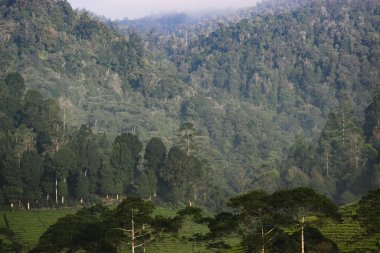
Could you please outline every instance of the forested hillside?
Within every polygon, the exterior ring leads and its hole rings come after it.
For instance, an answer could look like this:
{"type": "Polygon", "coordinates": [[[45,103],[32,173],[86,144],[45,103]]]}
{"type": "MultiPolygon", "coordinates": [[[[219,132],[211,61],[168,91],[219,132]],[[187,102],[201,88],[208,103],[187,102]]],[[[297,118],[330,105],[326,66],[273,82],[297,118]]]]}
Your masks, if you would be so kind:
{"type": "Polygon", "coordinates": [[[195,201],[214,210],[222,208],[220,201],[224,199],[222,187],[217,186],[209,163],[198,156],[190,142],[194,134],[194,127],[192,123],[186,123],[179,129],[178,144],[168,149],[160,138],[154,137],[144,146],[137,135],[122,133],[112,140],[105,133],[99,134],[93,133],[90,127],[83,125],[79,128],[66,129],[65,114],[53,98],[44,98],[37,90],[27,90],[24,96],[25,86],[22,76],[17,73],[10,73],[0,84],[0,108],[1,112],[0,137],[0,204],[4,206],[32,208],[48,206],[62,206],[97,202],[99,198],[119,200],[126,194],[152,200],[159,203],[164,202],[180,206],[189,201],[195,201]]]}
{"type": "MultiPolygon", "coordinates": [[[[62,159],[67,162],[66,156],[72,156],[75,165],[59,164],[66,174],[58,177],[66,183],[71,167],[73,172],[66,196],[79,200],[81,195],[77,191],[83,190],[87,196],[126,193],[148,196],[157,191],[162,201],[186,202],[193,198],[206,203],[209,195],[218,196],[208,206],[219,209],[218,199],[257,188],[271,192],[286,187],[309,186],[341,203],[346,203],[360,196],[370,188],[379,186],[379,180],[373,180],[379,159],[376,141],[377,95],[371,96],[379,84],[380,58],[380,2],[376,0],[354,1],[275,1],[265,2],[252,9],[237,12],[218,23],[215,18],[202,19],[200,23],[185,24],[163,31],[141,31],[127,27],[119,27],[126,35],[93,18],[89,13],[74,11],[66,1],[41,0],[19,1],[2,1],[0,3],[0,77],[6,88],[10,73],[19,72],[25,81],[27,93],[14,94],[6,89],[4,97],[11,100],[16,96],[21,109],[12,111],[6,102],[2,110],[2,116],[14,119],[2,129],[3,136],[14,140],[17,131],[31,131],[36,141],[15,156],[13,162],[19,161],[18,168],[25,151],[34,150],[42,160],[60,163],[58,153],[62,153],[62,159]],[[48,98],[53,98],[60,123],[56,131],[68,137],[60,144],[59,150],[49,152],[48,146],[54,147],[54,124],[36,127],[33,122],[43,122],[28,114],[30,99],[40,101],[39,110],[47,111],[48,98]],[[141,159],[147,151],[151,138],[159,136],[161,141],[162,161],[151,168],[141,159]],[[116,189],[103,190],[100,180],[102,173],[110,174],[116,189]],[[98,148],[87,152],[100,160],[90,158],[80,147],[84,143],[81,138],[92,141],[88,148],[94,145],[98,148]],[[130,153],[118,157],[116,149],[124,150],[123,145],[132,145],[130,153]],[[142,185],[149,181],[158,188],[142,193],[142,185]],[[113,146],[100,147],[104,132],[113,146]],[[74,188],[82,178],[85,188],[74,188]],[[210,178],[214,179],[209,187],[202,182],[210,178]]],[[[54,184],[53,173],[48,182],[54,184]]]]}
{"type": "MultiPolygon", "coordinates": [[[[326,151],[325,147],[317,149],[321,156],[309,155],[316,160],[299,162],[295,171],[291,161],[293,150],[287,150],[290,144],[304,138],[316,144],[321,141],[319,136],[330,113],[334,113],[336,131],[352,140],[352,133],[348,133],[347,126],[363,139],[361,128],[364,123],[364,111],[371,100],[371,93],[379,84],[379,1],[268,1],[250,11],[251,17],[236,23],[219,24],[219,29],[206,33],[184,27],[180,34],[171,36],[156,34],[157,40],[149,41],[151,48],[163,52],[176,65],[180,76],[191,88],[181,107],[181,115],[184,120],[199,121],[212,140],[226,156],[229,161],[237,160],[240,165],[234,168],[228,168],[230,184],[238,191],[249,188],[272,190],[289,185],[289,181],[296,180],[297,176],[286,179],[287,170],[293,173],[306,173],[308,179],[319,178],[334,185],[347,174],[354,174],[346,163],[338,163],[336,157],[330,156],[337,172],[332,180],[324,168],[331,166],[317,161],[325,160],[321,154],[326,151]],[[186,32],[190,40],[180,36],[186,32]],[[257,10],[263,11],[258,15],[257,10]]],[[[320,191],[330,192],[339,200],[341,194],[352,196],[350,191],[346,192],[353,183],[328,190],[327,185],[319,186],[320,191]]],[[[363,172],[367,160],[363,159],[359,166],[363,172]]],[[[343,145],[348,150],[347,141],[342,140],[343,145]]],[[[339,153],[336,146],[331,148],[333,152],[339,153]]],[[[147,34],[147,40],[151,39],[152,34],[147,34]]],[[[363,186],[361,190],[352,190],[358,193],[363,191],[363,186]]],[[[364,151],[359,147],[361,155],[364,151]]],[[[359,184],[369,185],[361,181],[359,184]]]]}

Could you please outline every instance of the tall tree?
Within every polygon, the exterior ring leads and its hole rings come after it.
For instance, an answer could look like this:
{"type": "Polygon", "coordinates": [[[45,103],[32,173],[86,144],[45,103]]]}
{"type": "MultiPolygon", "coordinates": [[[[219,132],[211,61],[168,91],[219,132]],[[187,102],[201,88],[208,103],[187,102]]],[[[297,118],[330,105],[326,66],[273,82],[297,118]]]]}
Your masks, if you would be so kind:
{"type": "Polygon", "coordinates": [[[157,180],[156,176],[153,171],[154,170],[148,170],[140,173],[139,177],[137,181],[137,185],[138,191],[141,197],[146,198],[151,198],[155,196],[156,196],[157,188],[157,180]]]}
{"type": "Polygon", "coordinates": [[[136,135],[128,134],[124,133],[118,136],[117,136],[114,142],[111,157],[111,165],[116,169],[116,175],[121,181],[125,191],[129,185],[133,184],[137,176],[137,166],[140,158],[140,154],[142,150],[143,145],[136,135]]]}
{"type": "Polygon", "coordinates": [[[95,142],[96,136],[92,133],[91,129],[86,126],[82,125],[81,127],[73,139],[70,146],[75,153],[78,158],[78,167],[80,170],[80,175],[88,179],[82,179],[87,181],[89,185],[89,189],[91,193],[97,193],[99,184],[98,180],[99,172],[102,164],[102,155],[99,150],[95,142]]]}
{"type": "Polygon", "coordinates": [[[365,136],[366,136],[367,140],[368,140],[372,137],[373,137],[379,140],[380,136],[375,136],[380,133],[379,127],[380,129],[380,88],[377,88],[373,93],[372,98],[372,102],[365,110],[365,122],[363,127],[365,136]]]}
{"type": "Polygon", "coordinates": [[[24,196],[24,200],[27,204],[32,203],[41,199],[41,195],[40,182],[43,171],[42,163],[42,159],[40,155],[35,151],[28,151],[24,152],[21,160],[20,168],[22,177],[22,184],[24,196]]]}
{"type": "Polygon", "coordinates": [[[196,141],[196,137],[197,135],[194,123],[192,122],[186,122],[181,125],[181,126],[178,132],[179,142],[180,147],[182,147],[185,152],[188,156],[197,152],[196,141]]]}
{"type": "Polygon", "coordinates": [[[175,197],[175,201],[180,201],[178,200],[187,201],[183,198],[188,197],[192,199],[194,198],[194,185],[199,181],[203,174],[203,163],[197,158],[193,156],[189,156],[177,146],[173,146],[169,151],[168,156],[163,167],[162,167],[160,171],[160,175],[168,185],[175,197]]]}
{"type": "Polygon", "coordinates": [[[46,149],[46,145],[50,145],[51,141],[49,134],[49,126],[47,114],[47,110],[45,102],[43,97],[38,91],[34,90],[28,90],[24,97],[23,106],[22,122],[29,128],[33,130],[37,135],[37,147],[40,152],[46,149]]]}
{"type": "Polygon", "coordinates": [[[166,149],[165,145],[160,138],[156,137],[152,137],[149,141],[145,149],[144,160],[145,158],[145,166],[149,169],[153,170],[157,174],[160,168],[163,164],[166,156],[166,149]]]}
{"type": "MultiPolygon", "coordinates": [[[[76,175],[78,172],[77,162],[77,158],[75,154],[69,147],[65,147],[56,153],[51,164],[49,164],[53,167],[46,169],[50,170],[55,177],[53,180],[55,181],[55,187],[56,187],[54,195],[57,204],[59,200],[63,204],[65,198],[69,197],[68,183],[68,179],[70,175],[76,175]]],[[[74,181],[70,179],[71,183],[74,181]]]]}
{"type": "Polygon", "coordinates": [[[115,172],[114,168],[110,165],[109,159],[108,157],[103,157],[102,164],[102,165],[99,176],[100,176],[100,193],[103,195],[107,196],[111,195],[115,195],[122,192],[122,188],[118,190],[115,184],[115,172]]]}
{"type": "Polygon", "coordinates": [[[18,73],[16,71],[15,73],[11,73],[7,75],[5,79],[5,83],[7,87],[8,91],[10,95],[15,97],[20,98],[23,96],[25,89],[25,85],[23,77],[18,73]]]}
{"type": "Polygon", "coordinates": [[[0,161],[0,184],[2,188],[2,192],[4,196],[4,200],[9,204],[14,203],[21,201],[23,192],[22,186],[21,173],[18,159],[10,150],[3,154],[0,161]]]}
{"type": "Polygon", "coordinates": [[[337,211],[337,207],[332,203],[332,201],[323,196],[308,188],[297,188],[290,190],[284,190],[276,192],[270,196],[269,201],[270,205],[275,212],[282,215],[277,216],[281,218],[277,221],[280,224],[284,222],[287,223],[291,222],[295,222],[300,224],[301,232],[301,253],[305,253],[305,243],[304,232],[307,220],[307,217],[311,215],[316,216],[325,216],[339,219],[339,215],[337,211]],[[296,217],[295,221],[293,217],[296,217]]]}

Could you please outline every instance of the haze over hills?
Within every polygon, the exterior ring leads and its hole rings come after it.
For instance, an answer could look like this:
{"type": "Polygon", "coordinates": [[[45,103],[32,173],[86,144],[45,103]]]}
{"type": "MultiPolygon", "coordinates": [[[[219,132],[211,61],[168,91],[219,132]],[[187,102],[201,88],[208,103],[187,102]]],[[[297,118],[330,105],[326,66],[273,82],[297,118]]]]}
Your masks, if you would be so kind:
{"type": "Polygon", "coordinates": [[[218,12],[226,10],[231,10],[241,8],[253,7],[259,0],[237,0],[233,1],[227,0],[210,0],[206,2],[201,0],[185,1],[162,0],[158,2],[150,0],[131,0],[127,2],[118,0],[109,0],[106,5],[100,1],[72,0],[67,1],[75,8],[83,9],[84,8],[88,10],[107,17],[113,20],[118,20],[126,18],[131,20],[143,18],[149,16],[160,16],[172,13],[194,13],[218,12]]]}
{"type": "Polygon", "coordinates": [[[370,188],[378,186],[379,181],[367,183],[375,173],[373,168],[378,162],[378,156],[369,157],[367,147],[372,129],[364,137],[362,127],[366,116],[365,110],[372,101],[372,93],[379,84],[380,58],[379,41],[380,9],[378,0],[353,1],[267,1],[254,8],[230,14],[187,21],[188,17],[181,14],[157,19],[148,18],[134,21],[123,20],[116,24],[105,24],[84,13],[75,12],[66,1],[41,0],[21,1],[4,1],[0,2],[0,78],[4,79],[11,72],[21,72],[28,89],[36,89],[45,96],[55,98],[67,114],[67,122],[70,127],[76,128],[85,123],[96,133],[107,132],[113,137],[123,132],[135,133],[145,144],[151,137],[160,136],[168,147],[177,143],[176,134],[183,123],[192,122],[199,140],[196,152],[211,163],[217,183],[223,187],[222,195],[234,194],[252,189],[263,189],[271,192],[280,188],[301,185],[310,186],[342,203],[350,198],[354,199],[370,188]],[[352,136],[358,136],[355,148],[358,159],[347,164],[345,158],[352,156],[354,144],[352,136]],[[326,172],[324,159],[328,153],[332,162],[328,163],[332,172],[326,172]],[[343,131],[353,131],[349,134],[338,135],[343,131]],[[350,177],[341,181],[344,174],[350,177]]]}

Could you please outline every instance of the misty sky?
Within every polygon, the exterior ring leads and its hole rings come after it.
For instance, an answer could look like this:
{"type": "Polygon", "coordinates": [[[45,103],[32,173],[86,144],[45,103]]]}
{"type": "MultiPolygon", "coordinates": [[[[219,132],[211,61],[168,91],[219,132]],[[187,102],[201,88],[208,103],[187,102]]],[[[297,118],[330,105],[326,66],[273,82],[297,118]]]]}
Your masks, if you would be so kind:
{"type": "Polygon", "coordinates": [[[116,19],[120,19],[127,17],[130,19],[146,16],[152,14],[160,14],[170,12],[193,11],[200,11],[212,9],[219,9],[234,8],[254,6],[254,5],[261,0],[67,0],[74,8],[84,8],[100,15],[103,15],[109,18],[116,19]]]}

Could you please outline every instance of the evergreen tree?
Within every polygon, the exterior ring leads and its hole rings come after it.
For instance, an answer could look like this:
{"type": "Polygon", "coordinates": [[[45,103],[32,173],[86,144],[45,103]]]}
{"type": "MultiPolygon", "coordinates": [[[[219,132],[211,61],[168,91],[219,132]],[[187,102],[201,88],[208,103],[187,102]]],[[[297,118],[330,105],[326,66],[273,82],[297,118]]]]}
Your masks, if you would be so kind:
{"type": "Polygon", "coordinates": [[[22,186],[21,175],[18,159],[10,150],[2,155],[0,163],[0,184],[2,188],[2,192],[4,196],[4,200],[8,203],[15,203],[21,201],[23,192],[22,186]]]}
{"type": "Polygon", "coordinates": [[[164,144],[161,139],[157,137],[152,137],[149,141],[145,149],[144,161],[145,160],[146,161],[145,166],[149,169],[153,170],[157,174],[160,168],[163,164],[166,156],[166,148],[164,144]]]}
{"type": "Polygon", "coordinates": [[[168,156],[163,167],[161,168],[160,172],[160,176],[163,180],[159,182],[159,189],[161,190],[169,188],[175,198],[174,201],[189,201],[185,198],[193,199],[194,187],[201,178],[203,174],[203,163],[197,158],[193,156],[189,156],[177,146],[173,146],[169,151],[168,156]]]}
{"type": "Polygon", "coordinates": [[[25,89],[25,85],[23,77],[18,73],[17,72],[15,73],[11,73],[6,76],[5,81],[9,95],[13,96],[17,98],[21,98],[23,96],[25,89]]]}
{"type": "Polygon", "coordinates": [[[118,194],[122,192],[122,188],[119,192],[116,187],[115,184],[115,171],[111,165],[110,165],[108,157],[104,157],[102,163],[102,167],[100,171],[99,178],[100,176],[100,193],[105,196],[118,194]]]}
{"type": "Polygon", "coordinates": [[[65,147],[56,153],[51,164],[52,168],[47,168],[53,173],[55,177],[54,181],[56,181],[58,189],[57,194],[59,195],[54,194],[57,201],[64,202],[64,198],[67,198],[69,195],[69,185],[72,190],[74,181],[71,177],[69,181],[69,176],[73,176],[77,175],[78,171],[77,164],[77,158],[75,154],[69,147],[65,147]],[[70,182],[70,185],[67,184],[70,182]]]}
{"type": "Polygon", "coordinates": [[[27,203],[33,203],[37,200],[41,200],[41,195],[40,182],[43,171],[42,163],[42,159],[40,155],[35,152],[37,151],[27,151],[23,153],[21,161],[20,167],[22,178],[22,184],[24,196],[24,201],[27,203]]]}
{"type": "Polygon", "coordinates": [[[365,110],[365,122],[363,127],[365,136],[366,136],[367,140],[368,140],[373,137],[377,140],[380,139],[380,88],[377,88],[374,92],[372,96],[372,102],[365,110]]]}
{"type": "Polygon", "coordinates": [[[70,188],[71,188],[72,192],[72,196],[76,198],[75,199],[83,201],[86,200],[88,200],[89,194],[90,196],[89,186],[89,182],[88,177],[84,176],[84,174],[82,173],[78,173],[75,175],[73,175],[71,180],[73,180],[73,182],[70,188]]]}
{"type": "Polygon", "coordinates": [[[82,125],[77,134],[70,145],[78,158],[78,167],[81,171],[81,175],[87,177],[87,181],[89,184],[91,194],[92,193],[98,193],[98,180],[99,172],[101,167],[102,159],[102,155],[99,150],[95,142],[95,136],[92,134],[91,129],[83,125],[82,125]]]}
{"type": "Polygon", "coordinates": [[[49,134],[49,127],[47,110],[45,102],[43,97],[38,91],[34,90],[28,90],[24,98],[23,104],[22,123],[26,125],[28,128],[32,129],[37,135],[37,147],[39,152],[45,150],[47,145],[51,144],[51,140],[49,134]]]}
{"type": "Polygon", "coordinates": [[[137,136],[130,134],[125,134],[117,136],[114,142],[113,146],[113,150],[111,156],[111,164],[115,169],[116,173],[116,177],[120,180],[123,185],[123,189],[126,190],[128,186],[133,184],[137,176],[137,167],[140,157],[140,153],[142,150],[143,145],[140,141],[137,136]]]}
{"type": "Polygon", "coordinates": [[[141,172],[137,182],[137,189],[141,197],[146,198],[151,198],[156,197],[157,193],[157,178],[153,170],[148,169],[148,170],[141,172]]]}
{"type": "Polygon", "coordinates": [[[186,122],[181,125],[181,126],[178,132],[179,142],[178,142],[180,147],[184,150],[188,157],[189,156],[193,153],[193,155],[198,151],[196,145],[197,147],[196,139],[197,135],[194,123],[190,122],[186,122]]]}

